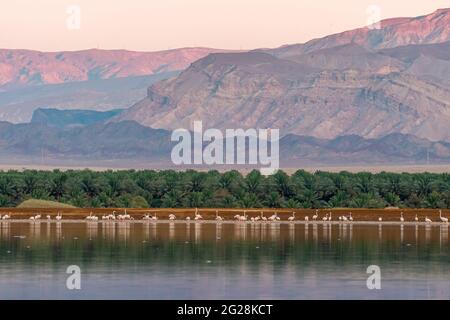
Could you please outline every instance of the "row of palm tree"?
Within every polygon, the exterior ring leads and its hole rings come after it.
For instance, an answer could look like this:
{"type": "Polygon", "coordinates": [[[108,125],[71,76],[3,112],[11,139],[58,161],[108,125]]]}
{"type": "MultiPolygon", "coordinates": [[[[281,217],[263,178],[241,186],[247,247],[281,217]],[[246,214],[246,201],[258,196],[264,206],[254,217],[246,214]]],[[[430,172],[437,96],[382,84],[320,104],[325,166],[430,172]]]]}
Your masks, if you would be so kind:
{"type": "Polygon", "coordinates": [[[450,208],[450,175],[445,173],[441,174],[423,173],[391,173],[385,172],[374,174],[366,172],[356,173],[343,172],[335,173],[320,171],[313,173],[299,170],[290,175],[280,170],[276,174],[265,177],[255,170],[245,175],[237,171],[218,172],[214,170],[207,172],[166,170],[162,171],[142,170],[103,171],[99,172],[87,170],[51,171],[39,171],[35,170],[11,171],[0,172],[0,207],[11,207],[31,198],[59,201],[81,207],[249,207],[326,208],[345,207],[381,208],[389,206],[417,208],[450,208]]]}

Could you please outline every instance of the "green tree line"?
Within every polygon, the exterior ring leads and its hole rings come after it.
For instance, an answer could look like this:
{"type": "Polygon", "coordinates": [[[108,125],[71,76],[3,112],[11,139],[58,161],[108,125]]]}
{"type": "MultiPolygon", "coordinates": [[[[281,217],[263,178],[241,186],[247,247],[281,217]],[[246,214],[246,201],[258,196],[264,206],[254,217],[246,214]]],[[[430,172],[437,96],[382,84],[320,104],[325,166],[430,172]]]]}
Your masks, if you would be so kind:
{"type": "Polygon", "coordinates": [[[0,207],[13,207],[30,198],[59,201],[79,207],[245,207],[329,208],[338,207],[383,208],[389,206],[417,208],[450,208],[450,174],[416,173],[391,173],[385,172],[374,174],[366,172],[356,173],[343,172],[335,173],[320,171],[310,173],[300,169],[290,176],[281,170],[270,176],[264,176],[255,170],[245,175],[237,171],[219,172],[214,170],[206,172],[165,170],[161,171],[148,170],[96,171],[85,170],[53,171],[38,171],[34,170],[18,171],[10,171],[0,172],[0,207]]]}

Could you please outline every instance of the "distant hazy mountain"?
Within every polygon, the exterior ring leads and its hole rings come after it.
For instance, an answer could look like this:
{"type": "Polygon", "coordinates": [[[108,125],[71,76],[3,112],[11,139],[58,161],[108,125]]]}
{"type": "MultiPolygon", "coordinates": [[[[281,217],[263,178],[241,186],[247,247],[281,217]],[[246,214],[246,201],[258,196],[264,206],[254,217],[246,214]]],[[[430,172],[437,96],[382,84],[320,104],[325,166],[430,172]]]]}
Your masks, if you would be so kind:
{"type": "Polygon", "coordinates": [[[67,128],[74,127],[91,125],[96,123],[103,122],[121,113],[124,109],[117,109],[106,111],[82,110],[70,110],[48,109],[42,109],[40,108],[34,111],[31,121],[32,124],[43,124],[52,127],[67,128]]]}
{"type": "Polygon", "coordinates": [[[431,140],[441,140],[450,141],[450,84],[449,79],[450,43],[450,9],[441,9],[429,15],[415,18],[392,19],[381,22],[381,30],[363,28],[311,41],[305,44],[284,47],[272,50],[260,50],[242,53],[217,53],[198,60],[176,77],[156,83],[149,88],[146,98],[118,116],[116,120],[134,120],[144,125],[156,128],[172,129],[182,127],[191,129],[193,120],[203,120],[205,126],[219,128],[279,128],[282,135],[293,134],[329,139],[344,135],[356,135],[367,138],[379,138],[392,133],[410,134],[431,140]]]}
{"type": "Polygon", "coordinates": [[[0,49],[0,90],[21,85],[38,84],[56,84],[80,81],[84,81],[156,74],[158,73],[185,69],[191,63],[211,53],[222,51],[208,48],[183,48],[171,50],[154,52],[138,52],[123,50],[104,50],[94,49],[79,51],[55,52],[43,52],[28,50],[0,49]]]}
{"type": "MultiPolygon", "coordinates": [[[[39,123],[15,124],[0,121],[0,159],[3,163],[9,159],[34,159],[44,157],[48,160],[58,160],[60,165],[81,161],[114,161],[125,165],[131,162],[147,166],[157,165],[169,167],[173,166],[169,156],[175,143],[170,141],[171,131],[154,129],[143,126],[133,121],[124,121],[112,123],[98,123],[90,125],[75,127],[59,128],[39,123]]],[[[315,137],[294,135],[290,134],[282,138],[280,142],[280,160],[282,166],[298,166],[310,164],[335,164],[356,165],[412,163],[444,163],[450,161],[450,143],[442,142],[433,142],[410,135],[396,134],[391,134],[378,139],[366,139],[355,135],[343,136],[333,139],[320,139],[315,137]]]]}
{"type": "Polygon", "coordinates": [[[156,52],[135,52],[123,50],[91,50],[64,52],[43,52],[24,50],[0,49],[0,121],[23,122],[28,122],[34,110],[40,107],[64,109],[74,108],[79,109],[104,110],[119,108],[126,108],[138,101],[145,95],[146,88],[154,82],[173,76],[180,70],[185,69],[190,63],[209,54],[220,50],[205,48],[182,48],[178,49],[156,52]]]}
{"type": "Polygon", "coordinates": [[[148,86],[158,81],[174,76],[178,73],[174,71],[147,76],[133,76],[122,78],[76,82],[56,84],[29,86],[13,89],[4,92],[0,92],[0,121],[7,121],[17,123],[29,122],[34,110],[38,108],[75,109],[100,110],[107,110],[119,108],[126,108],[138,101],[146,94],[148,86]]]}

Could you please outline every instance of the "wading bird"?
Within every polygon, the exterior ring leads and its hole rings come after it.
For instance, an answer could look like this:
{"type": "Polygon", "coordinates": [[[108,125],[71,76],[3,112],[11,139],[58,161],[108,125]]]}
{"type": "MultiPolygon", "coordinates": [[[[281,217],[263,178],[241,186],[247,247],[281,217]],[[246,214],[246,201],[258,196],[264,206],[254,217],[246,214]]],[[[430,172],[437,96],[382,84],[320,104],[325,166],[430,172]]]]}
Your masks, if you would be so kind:
{"type": "Polygon", "coordinates": [[[379,217],[378,220],[380,222],[382,222],[382,217],[379,217]]]}
{"type": "Polygon", "coordinates": [[[325,217],[322,218],[322,221],[328,221],[328,214],[326,214],[325,217]]]}
{"type": "Polygon", "coordinates": [[[169,216],[169,220],[173,220],[171,221],[176,220],[176,216],[174,214],[170,214],[169,216]]]}
{"type": "Polygon", "coordinates": [[[216,210],[216,216],[215,220],[218,221],[223,221],[223,218],[222,217],[218,215],[218,210],[216,210]]]}
{"type": "Polygon", "coordinates": [[[439,215],[441,222],[448,223],[448,218],[444,217],[442,217],[442,210],[439,210],[439,215]]]}
{"type": "Polygon", "coordinates": [[[348,219],[349,221],[353,221],[352,212],[349,213],[349,218],[348,219]]]}
{"type": "Polygon", "coordinates": [[[425,218],[425,222],[427,223],[431,223],[433,221],[426,216],[425,218]]]}
{"type": "Polygon", "coordinates": [[[263,221],[267,221],[267,217],[264,216],[263,211],[261,211],[261,220],[263,221]]]}
{"type": "Polygon", "coordinates": [[[295,212],[292,212],[292,217],[291,215],[288,219],[288,221],[292,221],[291,222],[295,220],[295,212]]]}
{"type": "Polygon", "coordinates": [[[318,219],[319,216],[318,211],[319,210],[316,210],[314,216],[313,214],[312,218],[314,221],[318,219]]]}
{"type": "Polygon", "coordinates": [[[400,215],[401,215],[400,218],[400,222],[404,222],[403,212],[401,212],[400,215]]]}
{"type": "Polygon", "coordinates": [[[304,219],[306,222],[309,221],[309,217],[307,216],[306,215],[304,219]]]}
{"type": "Polygon", "coordinates": [[[418,223],[419,219],[417,215],[416,213],[414,220],[415,220],[416,223],[417,221],[418,223]]]}

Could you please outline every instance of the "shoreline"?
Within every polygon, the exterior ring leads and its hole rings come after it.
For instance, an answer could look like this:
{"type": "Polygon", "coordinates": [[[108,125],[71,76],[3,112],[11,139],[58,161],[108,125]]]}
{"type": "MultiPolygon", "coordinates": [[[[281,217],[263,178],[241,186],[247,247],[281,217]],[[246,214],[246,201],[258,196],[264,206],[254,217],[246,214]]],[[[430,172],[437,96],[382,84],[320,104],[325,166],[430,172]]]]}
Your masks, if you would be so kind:
{"type": "Polygon", "coordinates": [[[59,224],[66,223],[70,224],[79,223],[84,223],[94,225],[102,224],[109,225],[117,224],[121,225],[130,224],[219,224],[226,224],[249,225],[317,225],[339,225],[343,226],[360,225],[380,225],[403,226],[449,226],[449,223],[441,222],[434,222],[428,223],[421,221],[417,222],[411,221],[400,222],[400,221],[338,221],[303,221],[299,220],[293,221],[248,221],[226,220],[222,221],[208,220],[171,220],[163,219],[154,221],[148,220],[108,220],[90,221],[82,219],[53,220],[39,219],[41,220],[18,219],[11,219],[7,220],[0,220],[0,224],[7,223],[22,223],[26,222],[32,224],[59,224]]]}

